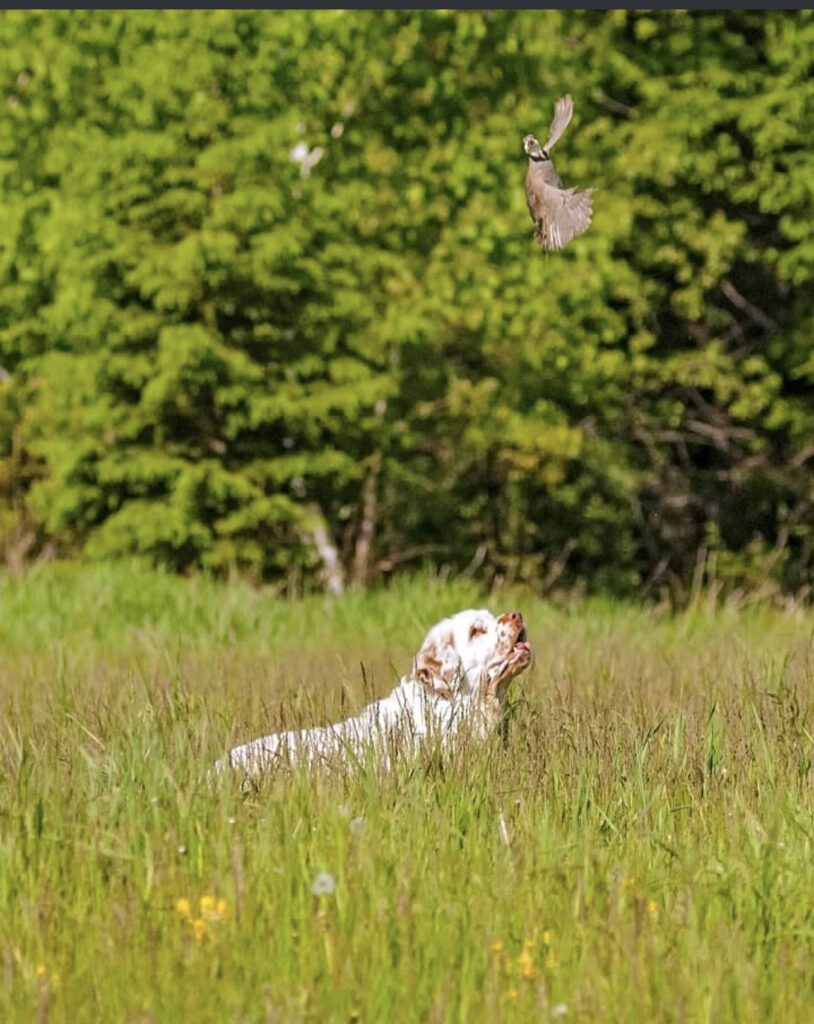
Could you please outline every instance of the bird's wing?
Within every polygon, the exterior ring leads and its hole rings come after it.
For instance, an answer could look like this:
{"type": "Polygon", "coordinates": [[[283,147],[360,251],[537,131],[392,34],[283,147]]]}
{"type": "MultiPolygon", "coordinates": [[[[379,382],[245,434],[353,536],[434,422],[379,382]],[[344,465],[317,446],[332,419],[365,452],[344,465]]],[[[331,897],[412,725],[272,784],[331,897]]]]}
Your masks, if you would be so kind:
{"type": "Polygon", "coordinates": [[[593,189],[559,189],[543,184],[531,195],[527,196],[530,211],[535,222],[535,237],[545,248],[554,250],[561,249],[576,235],[585,230],[590,224],[592,213],[592,199],[593,189]]]}
{"type": "Polygon", "coordinates": [[[559,139],[570,122],[573,115],[573,102],[570,95],[566,95],[556,101],[554,116],[550,127],[548,140],[542,149],[549,151],[559,139]]]}

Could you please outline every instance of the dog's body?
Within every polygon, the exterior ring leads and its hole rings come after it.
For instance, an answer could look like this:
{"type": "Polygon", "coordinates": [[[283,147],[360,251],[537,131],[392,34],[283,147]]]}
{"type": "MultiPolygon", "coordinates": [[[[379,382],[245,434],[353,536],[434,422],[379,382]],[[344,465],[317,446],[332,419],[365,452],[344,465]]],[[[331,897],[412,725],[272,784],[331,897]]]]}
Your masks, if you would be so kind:
{"type": "Polygon", "coordinates": [[[485,610],[468,610],[441,621],[429,631],[414,661],[413,670],[390,695],[367,706],[359,715],[335,724],[272,734],[232,749],[226,758],[215,766],[220,770],[227,765],[255,776],[279,764],[345,764],[360,760],[367,750],[374,749],[379,761],[388,762],[391,749],[412,752],[428,740],[446,748],[463,735],[481,740],[500,725],[509,681],[528,666],[531,656],[522,616],[515,611],[496,618],[485,610]]]}
{"type": "Polygon", "coordinates": [[[427,692],[421,684],[411,679],[404,679],[390,695],[365,707],[359,715],[335,724],[272,734],[234,748],[229,753],[229,765],[254,775],[277,763],[286,764],[329,765],[361,759],[367,749],[375,748],[383,754],[380,760],[387,761],[390,747],[405,752],[414,750],[430,737],[436,736],[443,745],[468,724],[477,728],[480,723],[472,720],[469,697],[456,702],[435,698],[427,692]]]}

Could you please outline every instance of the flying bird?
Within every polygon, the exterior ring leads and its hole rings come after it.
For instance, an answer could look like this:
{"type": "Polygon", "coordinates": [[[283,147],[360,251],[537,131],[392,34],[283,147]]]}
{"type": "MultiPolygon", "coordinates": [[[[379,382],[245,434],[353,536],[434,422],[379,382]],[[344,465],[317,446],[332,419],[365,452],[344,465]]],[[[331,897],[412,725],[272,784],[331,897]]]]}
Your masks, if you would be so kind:
{"type": "Polygon", "coordinates": [[[566,129],[573,115],[573,101],[569,94],[557,100],[547,142],[542,147],[534,135],[524,135],[523,146],[529,159],[525,180],[525,191],[528,208],[535,226],[535,240],[547,250],[560,250],[576,235],[584,231],[591,222],[593,189],[562,188],[560,179],[551,160],[550,151],[566,129]]]}

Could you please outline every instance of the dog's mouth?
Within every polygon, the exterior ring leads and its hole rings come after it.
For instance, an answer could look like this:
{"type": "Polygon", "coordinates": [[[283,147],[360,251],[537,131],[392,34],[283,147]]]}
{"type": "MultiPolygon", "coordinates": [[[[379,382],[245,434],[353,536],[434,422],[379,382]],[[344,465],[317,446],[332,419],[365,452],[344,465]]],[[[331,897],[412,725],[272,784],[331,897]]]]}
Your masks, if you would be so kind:
{"type": "Polygon", "coordinates": [[[525,627],[523,627],[519,633],[509,656],[511,661],[519,661],[523,660],[528,661],[531,656],[531,648],[527,638],[525,627]]]}
{"type": "Polygon", "coordinates": [[[519,667],[520,664],[527,665],[531,657],[531,648],[525,636],[525,631],[523,631],[511,650],[509,657],[510,663],[519,667]]]}
{"type": "Polygon", "coordinates": [[[498,686],[507,682],[527,668],[531,660],[532,650],[528,641],[525,628],[521,628],[513,645],[500,663],[496,676],[492,681],[492,686],[498,686]]]}

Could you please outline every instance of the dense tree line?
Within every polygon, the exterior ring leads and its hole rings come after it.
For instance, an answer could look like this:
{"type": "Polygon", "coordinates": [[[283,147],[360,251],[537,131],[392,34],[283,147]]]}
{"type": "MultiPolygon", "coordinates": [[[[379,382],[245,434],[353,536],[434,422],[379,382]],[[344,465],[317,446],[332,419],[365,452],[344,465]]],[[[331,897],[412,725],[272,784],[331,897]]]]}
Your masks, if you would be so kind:
{"type": "Polygon", "coordinates": [[[530,583],[681,595],[701,580],[802,590],[811,581],[814,496],[814,216],[814,20],[810,12],[520,12],[6,11],[0,17],[0,538],[12,565],[48,552],[99,557],[138,551],[180,570],[199,566],[294,584],[365,582],[423,561],[530,583]],[[594,224],[562,253],[544,255],[534,244],[523,193],[523,133],[545,133],[557,95],[572,93],[577,114],[556,155],[565,184],[596,185],[594,224]]]}

